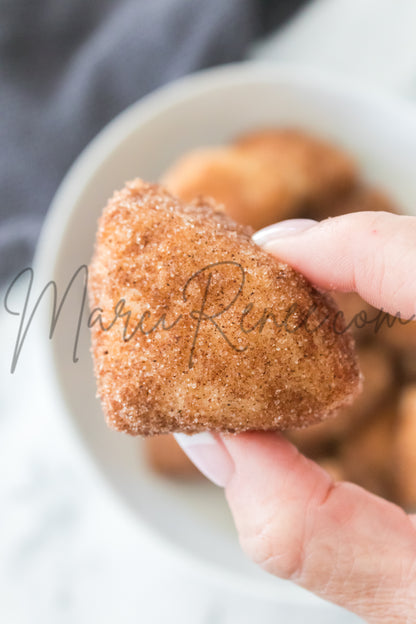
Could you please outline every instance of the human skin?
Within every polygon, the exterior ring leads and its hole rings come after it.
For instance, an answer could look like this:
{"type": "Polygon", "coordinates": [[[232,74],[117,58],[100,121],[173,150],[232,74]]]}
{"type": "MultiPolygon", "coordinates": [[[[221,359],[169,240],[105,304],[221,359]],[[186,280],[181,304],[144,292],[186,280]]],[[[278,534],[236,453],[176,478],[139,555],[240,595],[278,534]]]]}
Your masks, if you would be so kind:
{"type": "MultiPolygon", "coordinates": [[[[401,508],[350,483],[336,482],[319,466],[305,457],[281,435],[260,432],[218,437],[208,433],[195,436],[176,436],[183,449],[202,472],[218,485],[223,486],[237,527],[241,546],[250,558],[271,574],[291,580],[329,601],[336,603],[356,613],[372,624],[416,622],[416,515],[408,515],[401,508]]],[[[271,253],[290,264],[320,288],[328,290],[354,291],[373,306],[408,319],[416,313],[416,217],[399,216],[381,212],[362,212],[328,219],[319,223],[307,220],[282,222],[256,233],[255,240],[271,253]]]]}

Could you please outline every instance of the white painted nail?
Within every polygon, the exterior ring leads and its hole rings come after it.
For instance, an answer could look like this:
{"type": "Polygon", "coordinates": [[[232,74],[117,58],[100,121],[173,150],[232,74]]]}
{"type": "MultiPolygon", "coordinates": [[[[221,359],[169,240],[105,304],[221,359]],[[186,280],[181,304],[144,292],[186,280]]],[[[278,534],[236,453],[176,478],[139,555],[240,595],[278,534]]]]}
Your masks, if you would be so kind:
{"type": "Polygon", "coordinates": [[[175,433],[174,436],[179,445],[196,467],[209,479],[218,486],[223,487],[227,484],[234,470],[234,465],[232,460],[220,437],[207,432],[191,435],[180,433],[175,433]]]}
{"type": "Polygon", "coordinates": [[[275,240],[280,238],[294,236],[312,227],[318,223],[317,221],[310,219],[292,219],[288,220],[285,220],[264,228],[254,233],[252,238],[255,243],[261,246],[267,246],[275,241],[275,240]]]}

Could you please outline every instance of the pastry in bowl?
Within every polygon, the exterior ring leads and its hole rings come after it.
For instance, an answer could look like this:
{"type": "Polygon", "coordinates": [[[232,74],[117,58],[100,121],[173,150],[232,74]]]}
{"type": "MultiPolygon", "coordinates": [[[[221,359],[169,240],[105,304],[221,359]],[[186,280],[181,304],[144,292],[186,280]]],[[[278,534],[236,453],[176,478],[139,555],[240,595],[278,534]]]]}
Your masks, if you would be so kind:
{"type": "Polygon", "coordinates": [[[173,432],[195,433],[206,430],[232,433],[253,430],[279,430],[306,426],[331,416],[340,408],[351,403],[361,389],[361,378],[355,355],[353,339],[343,326],[335,303],[310,285],[304,277],[257,246],[251,239],[252,229],[236,223],[211,201],[200,200],[186,204],[158,185],[147,184],[137,178],[112,196],[101,217],[90,275],[90,289],[92,341],[98,390],[109,426],[132,434],[149,435],[173,432]]]}
{"type": "Polygon", "coordinates": [[[167,188],[187,202],[200,195],[205,195],[215,199],[235,221],[258,229],[280,220],[292,217],[311,210],[323,211],[327,205],[339,199],[357,183],[357,171],[352,159],[337,148],[317,138],[294,129],[269,129],[249,133],[238,138],[229,145],[217,147],[203,147],[187,153],[170,167],[161,180],[167,188]]]}

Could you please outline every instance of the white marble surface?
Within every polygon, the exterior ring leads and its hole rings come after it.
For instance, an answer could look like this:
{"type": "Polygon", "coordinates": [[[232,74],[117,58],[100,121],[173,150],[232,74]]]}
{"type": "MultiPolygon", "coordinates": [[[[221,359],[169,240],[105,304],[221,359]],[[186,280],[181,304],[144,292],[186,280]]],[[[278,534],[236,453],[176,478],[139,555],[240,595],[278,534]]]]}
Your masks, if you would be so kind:
{"type": "MultiPolygon", "coordinates": [[[[6,624],[120,622],[128,624],[135,622],[227,623],[236,622],[304,622],[305,615],[292,613],[289,620],[281,608],[224,591],[213,579],[209,582],[166,552],[115,505],[101,489],[73,438],[55,412],[35,374],[39,355],[35,344],[27,344],[15,374],[11,375],[9,369],[16,328],[16,319],[6,314],[2,306],[0,318],[0,621],[6,624]]],[[[318,0],[284,31],[255,50],[253,54],[293,63],[302,63],[346,73],[408,95],[416,95],[416,3],[411,0],[318,0]]]]}

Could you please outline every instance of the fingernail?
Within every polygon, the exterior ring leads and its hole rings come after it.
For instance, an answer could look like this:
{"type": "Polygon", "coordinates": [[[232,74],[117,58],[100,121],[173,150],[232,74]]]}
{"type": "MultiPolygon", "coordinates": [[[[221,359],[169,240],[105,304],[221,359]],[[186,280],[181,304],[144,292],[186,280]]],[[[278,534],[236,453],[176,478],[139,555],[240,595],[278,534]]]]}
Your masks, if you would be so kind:
{"type": "Polygon", "coordinates": [[[254,233],[252,238],[255,243],[263,247],[267,246],[272,243],[277,239],[295,235],[310,228],[318,223],[317,221],[310,219],[288,219],[262,229],[254,233]]]}
{"type": "Polygon", "coordinates": [[[225,486],[231,477],[234,470],[234,464],[228,452],[220,438],[207,432],[191,435],[180,433],[174,434],[176,440],[181,448],[198,469],[210,480],[215,484],[221,487],[225,486]]]}

